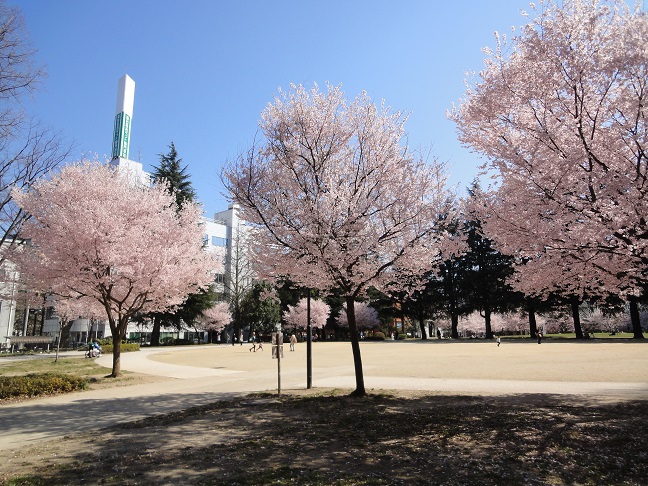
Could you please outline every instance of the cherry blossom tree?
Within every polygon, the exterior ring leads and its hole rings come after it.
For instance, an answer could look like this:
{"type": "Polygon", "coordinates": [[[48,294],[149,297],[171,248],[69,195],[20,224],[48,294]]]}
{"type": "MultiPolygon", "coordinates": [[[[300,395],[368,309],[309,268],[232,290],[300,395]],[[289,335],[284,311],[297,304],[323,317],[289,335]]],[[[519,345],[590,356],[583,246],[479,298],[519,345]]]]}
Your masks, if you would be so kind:
{"type": "Polygon", "coordinates": [[[219,302],[210,308],[204,311],[199,319],[204,329],[218,333],[219,333],[229,325],[232,319],[232,316],[227,302],[219,302]]]}
{"type": "MultiPolygon", "coordinates": [[[[300,328],[305,329],[307,326],[307,299],[303,298],[294,306],[288,306],[288,310],[284,312],[284,318],[287,328],[292,329],[300,328]]],[[[330,306],[324,302],[318,299],[311,299],[310,311],[311,317],[311,327],[316,328],[323,329],[330,314],[330,306]]]]}
{"type": "Polygon", "coordinates": [[[86,318],[93,322],[105,315],[105,311],[98,301],[85,297],[77,296],[77,298],[71,297],[64,299],[59,299],[54,302],[54,307],[55,315],[59,321],[59,333],[55,361],[58,361],[58,357],[60,346],[63,336],[63,331],[66,327],[70,326],[74,320],[81,318],[86,318]]]}
{"type": "MultiPolygon", "coordinates": [[[[367,303],[363,302],[355,302],[355,318],[358,329],[365,330],[370,330],[376,328],[381,324],[377,310],[375,309],[367,303]]],[[[349,328],[348,314],[346,311],[346,303],[344,306],[344,312],[342,312],[338,318],[338,324],[342,327],[349,328]]]]}
{"type": "Polygon", "coordinates": [[[429,163],[413,154],[402,144],[405,118],[401,112],[392,113],[384,104],[376,106],[365,92],[349,103],[339,87],[328,86],[323,93],[316,84],[310,90],[296,85],[288,92],[281,91],[262,113],[260,125],[261,139],[224,169],[223,179],[235,202],[241,206],[242,217],[253,226],[259,272],[266,277],[286,277],[303,286],[322,290],[337,288],[345,295],[356,377],[355,395],[365,395],[358,331],[354,311],[354,302],[370,285],[379,288],[405,279],[395,277],[402,271],[417,276],[438,250],[441,231],[439,216],[447,212],[450,196],[445,186],[444,167],[435,161],[429,163]]]}
{"type": "MultiPolygon", "coordinates": [[[[579,261],[580,272],[570,271],[579,295],[584,282],[598,291],[622,293],[634,302],[648,281],[648,183],[646,99],[648,95],[648,18],[638,7],[632,12],[622,0],[569,0],[561,7],[550,0],[533,7],[537,16],[509,41],[505,36],[497,36],[497,49],[488,50],[485,69],[473,77],[461,105],[450,113],[458,128],[460,140],[488,159],[484,168],[496,178],[496,189],[487,200],[487,214],[484,229],[507,252],[523,260],[548,259],[543,265],[546,286],[552,286],[551,262],[557,262],[569,254],[569,265],[579,261]]],[[[535,274],[536,283],[541,281],[540,274],[535,274]]]]}
{"type": "Polygon", "coordinates": [[[127,176],[108,166],[96,163],[82,162],[64,168],[48,180],[42,180],[27,192],[15,191],[14,196],[19,205],[33,216],[23,230],[31,242],[21,263],[22,271],[42,288],[63,298],[83,297],[98,302],[103,308],[112,332],[113,342],[113,378],[120,375],[120,345],[125,336],[129,319],[137,313],[164,310],[181,304],[188,294],[209,285],[217,263],[210,254],[202,250],[201,208],[189,203],[177,212],[173,198],[164,187],[142,187],[133,184],[127,176]]]}

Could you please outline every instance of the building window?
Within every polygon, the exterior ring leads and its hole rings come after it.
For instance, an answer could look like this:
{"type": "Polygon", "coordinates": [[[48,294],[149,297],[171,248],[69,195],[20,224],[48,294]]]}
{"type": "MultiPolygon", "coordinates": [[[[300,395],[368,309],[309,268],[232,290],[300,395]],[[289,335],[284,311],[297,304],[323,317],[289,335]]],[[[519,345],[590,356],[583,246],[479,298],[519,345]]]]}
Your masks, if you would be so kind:
{"type": "Polygon", "coordinates": [[[216,274],[215,277],[215,283],[220,283],[220,284],[224,283],[225,277],[225,275],[223,274],[216,274]]]}
{"type": "Polygon", "coordinates": [[[212,236],[211,241],[212,239],[212,245],[222,247],[227,247],[228,240],[225,238],[220,237],[212,236]]]}

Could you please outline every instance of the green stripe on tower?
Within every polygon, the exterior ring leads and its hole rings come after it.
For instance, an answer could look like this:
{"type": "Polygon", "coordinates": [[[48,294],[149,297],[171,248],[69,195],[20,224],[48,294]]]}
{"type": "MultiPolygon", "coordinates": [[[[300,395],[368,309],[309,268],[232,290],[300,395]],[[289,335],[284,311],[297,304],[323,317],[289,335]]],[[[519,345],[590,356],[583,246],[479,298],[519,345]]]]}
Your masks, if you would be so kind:
{"type": "Polygon", "coordinates": [[[121,157],[122,158],[128,159],[129,155],[130,125],[131,119],[129,115],[123,112],[122,112],[115,115],[114,131],[112,155],[113,158],[121,157]]]}

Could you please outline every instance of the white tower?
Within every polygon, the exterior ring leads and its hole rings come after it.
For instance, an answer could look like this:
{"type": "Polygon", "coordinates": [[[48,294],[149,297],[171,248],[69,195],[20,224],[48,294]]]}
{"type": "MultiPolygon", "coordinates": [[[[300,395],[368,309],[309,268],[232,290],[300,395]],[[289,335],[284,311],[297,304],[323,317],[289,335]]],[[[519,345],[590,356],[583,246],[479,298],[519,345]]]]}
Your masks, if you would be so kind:
{"type": "Polygon", "coordinates": [[[118,89],[113,141],[112,158],[120,158],[129,159],[130,135],[134,101],[135,81],[126,74],[118,80],[118,89]]]}
{"type": "Polygon", "coordinates": [[[135,81],[126,74],[119,79],[118,84],[116,111],[114,126],[112,156],[110,164],[117,167],[121,171],[127,172],[132,178],[135,183],[147,186],[150,184],[150,175],[144,171],[141,163],[129,159],[129,154],[131,135],[131,127],[134,101],[135,81]]]}

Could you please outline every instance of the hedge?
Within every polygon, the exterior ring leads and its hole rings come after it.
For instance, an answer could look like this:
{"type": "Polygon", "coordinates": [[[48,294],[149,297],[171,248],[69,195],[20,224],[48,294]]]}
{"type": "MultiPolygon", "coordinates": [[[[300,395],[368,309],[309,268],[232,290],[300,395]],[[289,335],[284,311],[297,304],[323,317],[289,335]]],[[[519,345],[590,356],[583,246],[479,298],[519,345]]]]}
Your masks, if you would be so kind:
{"type": "Polygon", "coordinates": [[[31,374],[23,376],[0,376],[0,400],[23,397],[32,397],[42,395],[49,395],[68,392],[85,389],[88,383],[85,379],[71,375],[52,373],[43,373],[41,374],[31,374]]]}
{"type": "MultiPolygon", "coordinates": [[[[140,343],[122,343],[120,347],[120,352],[125,352],[140,351],[140,343]]],[[[102,352],[110,355],[113,351],[113,344],[101,344],[102,352]]]]}

